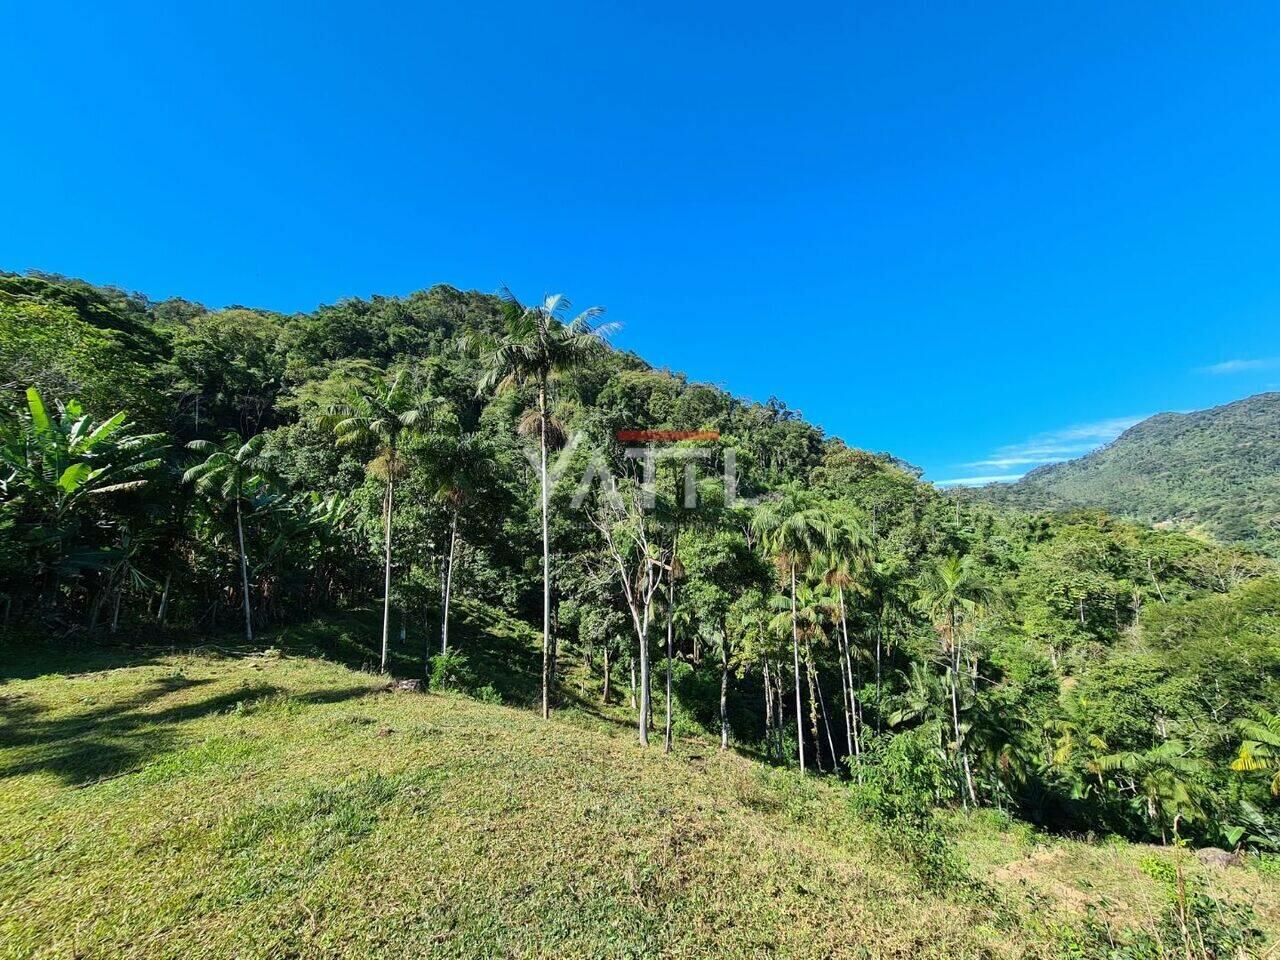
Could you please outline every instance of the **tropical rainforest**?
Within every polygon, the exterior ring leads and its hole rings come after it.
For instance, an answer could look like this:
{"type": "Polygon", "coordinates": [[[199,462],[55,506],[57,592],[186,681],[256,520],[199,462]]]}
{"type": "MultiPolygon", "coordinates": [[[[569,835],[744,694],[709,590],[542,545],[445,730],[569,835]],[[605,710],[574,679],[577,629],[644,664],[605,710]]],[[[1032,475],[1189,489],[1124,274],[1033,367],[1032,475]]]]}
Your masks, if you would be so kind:
{"type": "Polygon", "coordinates": [[[360,667],[395,682],[522,707],[535,723],[588,701],[608,706],[650,752],[693,737],[840,789],[944,874],[930,819],[938,811],[1000,816],[1055,835],[1222,849],[1261,859],[1280,852],[1280,570],[1272,558],[1228,536],[1160,529],[1095,508],[1058,504],[1055,511],[940,493],[904,461],[829,437],[780,400],[748,401],[614,349],[602,311],[437,286],[408,296],[351,299],[295,315],[145,297],[56,275],[0,274],[0,601],[6,633],[27,646],[53,642],[89,653],[104,644],[217,637],[247,645],[287,625],[366,610],[377,635],[360,667]],[[495,682],[463,624],[482,616],[509,618],[536,636],[535,681],[521,700],[495,682]]]}

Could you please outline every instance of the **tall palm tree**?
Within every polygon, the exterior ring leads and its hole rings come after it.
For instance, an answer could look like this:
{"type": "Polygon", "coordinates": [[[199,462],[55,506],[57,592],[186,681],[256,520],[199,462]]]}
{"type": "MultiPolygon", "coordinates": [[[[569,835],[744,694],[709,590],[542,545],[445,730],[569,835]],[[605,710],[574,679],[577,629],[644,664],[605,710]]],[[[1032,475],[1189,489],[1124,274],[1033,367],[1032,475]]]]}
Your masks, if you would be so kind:
{"type": "Polygon", "coordinates": [[[865,586],[868,592],[868,603],[875,615],[875,682],[878,731],[882,712],[883,695],[882,688],[883,662],[884,654],[892,648],[892,625],[907,613],[907,605],[901,591],[905,563],[900,559],[890,556],[875,557],[865,573],[865,586]]]}
{"type": "Polygon", "coordinates": [[[207,454],[206,460],[188,469],[184,475],[184,482],[193,483],[203,492],[214,493],[234,507],[242,582],[242,597],[246,642],[252,643],[253,635],[247,555],[244,536],[242,504],[248,495],[264,483],[261,449],[265,441],[265,434],[259,434],[246,440],[234,433],[227,433],[220,442],[201,440],[192,441],[186,446],[193,451],[207,454]]]}
{"type": "Polygon", "coordinates": [[[370,471],[383,479],[385,484],[383,508],[384,541],[384,596],[380,668],[383,673],[387,671],[392,573],[392,525],[396,476],[403,470],[403,447],[412,436],[416,435],[442,404],[443,400],[412,390],[402,372],[391,379],[376,378],[369,389],[353,389],[346,402],[332,406],[328,414],[339,445],[375,443],[378,454],[370,464],[370,471]]]}
{"type": "Polygon", "coordinates": [[[543,619],[542,716],[549,717],[552,664],[550,585],[549,488],[547,468],[549,446],[554,428],[550,414],[549,391],[551,380],[584,364],[588,358],[604,348],[614,325],[595,325],[604,308],[591,307],[569,320],[564,319],[572,307],[562,294],[549,295],[540,304],[525,306],[505,286],[500,293],[504,306],[503,329],[499,335],[472,334],[464,344],[479,357],[483,370],[478,386],[478,392],[503,391],[528,385],[537,387],[536,425],[540,446],[540,495],[543,550],[543,619]]]}
{"type": "Polygon", "coordinates": [[[865,575],[872,562],[871,542],[859,523],[843,517],[833,527],[833,534],[823,557],[823,582],[835,592],[839,627],[838,652],[841,665],[842,697],[845,703],[846,730],[849,754],[861,761],[860,712],[854,685],[854,671],[847,624],[846,591],[866,592],[865,575]]]}
{"type": "Polygon", "coordinates": [[[784,578],[789,584],[790,610],[797,724],[798,764],[802,773],[806,770],[803,728],[800,718],[803,714],[800,680],[799,625],[796,602],[798,572],[808,567],[811,562],[826,546],[832,535],[831,521],[824,511],[787,500],[763,503],[752,517],[752,524],[766,550],[772,554],[784,578]]]}
{"type": "Polygon", "coordinates": [[[437,468],[438,483],[436,498],[448,509],[450,521],[448,544],[442,586],[441,637],[441,653],[447,652],[449,643],[449,614],[456,554],[459,537],[458,530],[459,518],[466,506],[479,492],[489,461],[488,454],[479,437],[473,433],[451,438],[439,453],[437,468]]]}
{"type": "Polygon", "coordinates": [[[984,577],[972,555],[961,557],[951,555],[941,559],[921,579],[919,605],[933,620],[942,640],[943,649],[949,660],[951,709],[955,752],[964,771],[969,800],[976,805],[976,796],[968,756],[964,747],[960,721],[959,677],[961,666],[961,630],[968,623],[980,617],[997,599],[997,591],[984,577]]]}
{"type": "MultiPolygon", "coordinates": [[[[781,635],[789,625],[793,627],[794,636],[799,638],[809,695],[809,713],[810,731],[815,747],[815,766],[822,770],[819,723],[820,703],[815,681],[816,669],[813,654],[813,644],[816,639],[820,644],[826,639],[825,624],[832,619],[833,602],[816,587],[801,581],[793,595],[781,595],[771,598],[770,607],[778,612],[769,623],[770,629],[781,635]]],[[[836,761],[834,743],[831,739],[828,727],[828,739],[834,765],[836,761]]]]}

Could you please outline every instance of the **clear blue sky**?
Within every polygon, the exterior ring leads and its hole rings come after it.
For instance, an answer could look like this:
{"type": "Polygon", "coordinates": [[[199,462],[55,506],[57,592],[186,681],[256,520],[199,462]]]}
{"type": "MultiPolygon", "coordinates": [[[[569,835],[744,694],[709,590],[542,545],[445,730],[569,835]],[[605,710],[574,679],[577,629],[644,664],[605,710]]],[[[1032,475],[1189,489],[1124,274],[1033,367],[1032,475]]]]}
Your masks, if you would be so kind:
{"type": "Polygon", "coordinates": [[[1,63],[0,268],[58,271],[166,296],[298,310],[350,295],[406,292],[438,282],[493,291],[501,282],[528,296],[563,290],[580,305],[602,303],[625,327],[617,341],[649,359],[760,400],[775,394],[851,444],[898,453],[940,480],[1017,474],[1037,461],[1080,451],[1141,414],[1215,404],[1280,385],[1280,8],[1274,3],[908,3],[264,4],[31,4],[0,0],[7,49],[1,63]]]}

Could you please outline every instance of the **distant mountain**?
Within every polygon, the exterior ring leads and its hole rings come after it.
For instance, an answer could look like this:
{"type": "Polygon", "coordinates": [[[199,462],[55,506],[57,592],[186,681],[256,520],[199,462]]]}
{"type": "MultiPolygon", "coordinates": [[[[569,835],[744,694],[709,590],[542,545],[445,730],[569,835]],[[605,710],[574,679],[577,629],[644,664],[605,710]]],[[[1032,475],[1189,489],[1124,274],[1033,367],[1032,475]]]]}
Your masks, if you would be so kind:
{"type": "Polygon", "coordinates": [[[1270,392],[1206,410],[1184,414],[1162,413],[1134,425],[1105,447],[1076,460],[1039,467],[1015,483],[978,488],[969,494],[997,503],[1028,509],[1100,507],[1114,514],[1207,535],[1220,541],[1242,543],[1280,556],[1280,393],[1270,392]]]}

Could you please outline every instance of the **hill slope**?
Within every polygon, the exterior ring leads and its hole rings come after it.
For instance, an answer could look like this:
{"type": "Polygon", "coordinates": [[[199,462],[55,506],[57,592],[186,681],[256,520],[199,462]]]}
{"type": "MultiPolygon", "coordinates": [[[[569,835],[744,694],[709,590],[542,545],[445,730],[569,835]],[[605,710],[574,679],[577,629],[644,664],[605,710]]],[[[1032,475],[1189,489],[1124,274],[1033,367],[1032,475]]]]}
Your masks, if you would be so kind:
{"type": "Polygon", "coordinates": [[[1224,541],[1244,543],[1280,554],[1280,393],[1264,393],[1226,405],[1186,414],[1163,413],[1138,423],[1107,446],[1077,460],[1039,467],[1014,484],[983,487],[977,495],[999,503],[1031,509],[1054,509],[1068,507],[1101,507],[1114,514],[1200,532],[1224,541]]]}
{"type": "MultiPolygon", "coordinates": [[[[942,888],[902,856],[902,840],[858,815],[839,783],[805,781],[700,741],[683,741],[671,757],[641,750],[625,727],[570,711],[549,723],[526,711],[457,696],[383,692],[378,678],[314,658],[240,652],[51,652],[5,649],[0,763],[0,953],[7,956],[219,957],[282,956],[896,956],[909,957],[1046,956],[1056,953],[1094,910],[1112,930],[1141,927],[1168,907],[1147,861],[1170,854],[1124,844],[1099,847],[997,830],[989,819],[964,822],[957,837],[974,881],[942,888]]],[[[1193,865],[1216,896],[1253,904],[1262,925],[1273,932],[1280,920],[1279,892],[1253,869],[1207,871],[1193,865]]]]}

